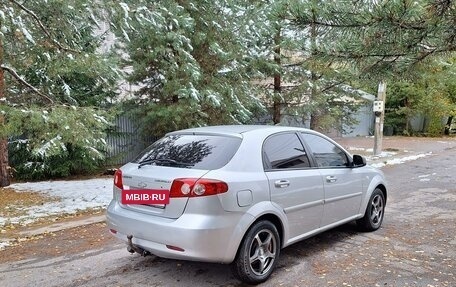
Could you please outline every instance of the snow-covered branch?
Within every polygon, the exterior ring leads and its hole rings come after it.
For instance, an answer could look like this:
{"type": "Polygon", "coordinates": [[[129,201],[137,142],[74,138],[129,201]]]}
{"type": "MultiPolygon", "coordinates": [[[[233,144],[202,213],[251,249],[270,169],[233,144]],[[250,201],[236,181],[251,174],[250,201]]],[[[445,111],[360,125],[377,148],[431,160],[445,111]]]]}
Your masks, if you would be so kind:
{"type": "Polygon", "coordinates": [[[54,103],[53,99],[52,99],[48,96],[44,94],[35,87],[29,83],[18,74],[17,73],[15,70],[9,67],[4,65],[0,65],[0,68],[12,75],[16,80],[27,87],[40,96],[44,98],[52,104],[54,103]]]}
{"type": "Polygon", "coordinates": [[[65,47],[59,42],[55,39],[52,36],[48,30],[44,25],[36,14],[32,11],[20,3],[15,0],[8,0],[11,2],[15,4],[21,8],[22,10],[28,14],[36,21],[40,28],[44,33],[52,42],[57,48],[61,50],[70,52],[79,53],[79,51],[66,47],[65,47]]]}

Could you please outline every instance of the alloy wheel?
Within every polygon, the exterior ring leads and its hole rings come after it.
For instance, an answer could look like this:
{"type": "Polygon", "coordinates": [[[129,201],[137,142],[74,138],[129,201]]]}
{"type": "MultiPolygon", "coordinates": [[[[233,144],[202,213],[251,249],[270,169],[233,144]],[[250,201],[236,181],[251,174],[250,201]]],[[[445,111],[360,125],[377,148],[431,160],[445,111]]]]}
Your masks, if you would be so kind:
{"type": "Polygon", "coordinates": [[[276,257],[276,246],[277,242],[273,234],[270,230],[266,229],[262,229],[257,233],[252,241],[250,246],[249,259],[249,263],[252,270],[256,275],[262,275],[268,272],[272,267],[276,257]]]}
{"type": "Polygon", "coordinates": [[[373,225],[377,226],[378,225],[381,223],[383,215],[384,205],[383,198],[378,194],[374,196],[371,202],[371,213],[370,217],[373,225]]]}

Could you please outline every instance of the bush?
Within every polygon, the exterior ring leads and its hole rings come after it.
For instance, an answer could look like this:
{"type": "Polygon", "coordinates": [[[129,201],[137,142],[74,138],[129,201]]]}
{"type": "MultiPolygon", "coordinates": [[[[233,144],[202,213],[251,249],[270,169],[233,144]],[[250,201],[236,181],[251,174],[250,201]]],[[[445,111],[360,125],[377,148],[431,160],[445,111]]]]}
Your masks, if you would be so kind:
{"type": "Polygon", "coordinates": [[[10,166],[14,167],[15,171],[14,178],[21,180],[38,180],[60,178],[75,175],[82,175],[93,174],[103,168],[104,162],[101,158],[93,157],[93,151],[78,146],[74,147],[71,143],[65,143],[66,151],[61,153],[49,156],[43,156],[39,154],[34,154],[29,147],[27,141],[17,141],[9,144],[8,148],[10,157],[10,166]]]}
{"type": "Polygon", "coordinates": [[[9,165],[16,170],[15,178],[24,179],[40,179],[53,178],[92,173],[100,168],[105,161],[107,145],[106,140],[106,132],[111,126],[110,119],[111,115],[104,111],[89,107],[57,106],[45,108],[41,107],[19,108],[0,105],[0,110],[4,115],[6,122],[3,131],[4,137],[20,139],[9,143],[9,165]]]}

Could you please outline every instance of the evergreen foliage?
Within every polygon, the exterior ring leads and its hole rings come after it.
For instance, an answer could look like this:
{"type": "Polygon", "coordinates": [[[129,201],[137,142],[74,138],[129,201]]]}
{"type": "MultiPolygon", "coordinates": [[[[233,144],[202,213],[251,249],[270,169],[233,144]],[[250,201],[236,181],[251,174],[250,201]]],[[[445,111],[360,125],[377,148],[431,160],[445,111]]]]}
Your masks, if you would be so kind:
{"type": "Polygon", "coordinates": [[[436,54],[454,52],[456,48],[456,4],[452,1],[418,0],[392,0],[390,1],[322,1],[317,9],[329,16],[321,20],[315,20],[305,14],[295,19],[299,23],[314,23],[321,27],[325,27],[328,34],[334,40],[328,45],[321,45],[320,56],[327,59],[336,59],[341,62],[353,64],[362,75],[369,76],[384,76],[409,70],[417,64],[436,54]]]}
{"type": "Polygon", "coordinates": [[[106,135],[104,131],[109,125],[104,112],[90,108],[78,109],[74,107],[57,106],[47,109],[32,107],[26,110],[6,108],[8,135],[19,135],[11,141],[9,147],[11,165],[15,168],[19,179],[37,179],[63,177],[75,174],[84,174],[96,171],[104,161],[104,154],[106,147],[105,139],[106,135]]]}
{"type": "MultiPolygon", "coordinates": [[[[322,130],[337,129],[354,122],[351,116],[361,102],[359,86],[365,86],[374,94],[378,80],[387,80],[389,89],[387,104],[390,109],[386,122],[408,133],[410,119],[418,112],[429,118],[428,132],[435,135],[442,131],[442,118],[456,116],[454,53],[456,46],[456,11],[455,1],[418,0],[362,1],[282,0],[275,1],[207,0],[178,1],[174,0],[83,1],[79,0],[5,0],[0,3],[0,150],[5,154],[6,137],[18,139],[10,147],[10,155],[15,168],[39,178],[39,170],[50,176],[65,175],[97,166],[103,159],[105,130],[109,125],[109,117],[100,110],[121,101],[124,110],[135,115],[148,135],[160,136],[171,130],[204,125],[254,122],[259,116],[270,115],[274,123],[280,123],[287,114],[310,124],[310,128],[322,130]],[[132,92],[118,99],[116,93],[128,84],[132,92]]],[[[4,185],[5,164],[0,156],[0,184],[4,185]]]]}
{"type": "MultiPolygon", "coordinates": [[[[100,8],[93,4],[89,4],[85,1],[62,1],[50,0],[45,3],[41,1],[28,1],[22,5],[19,1],[8,0],[0,4],[0,22],[2,34],[3,50],[3,60],[2,65],[13,70],[22,78],[56,103],[66,103],[79,106],[100,105],[105,104],[106,100],[114,96],[112,87],[115,83],[117,75],[114,60],[107,55],[97,53],[96,49],[100,46],[103,36],[102,31],[97,31],[95,11],[100,8]]],[[[9,102],[19,104],[47,104],[49,99],[42,97],[20,82],[9,73],[5,73],[6,77],[6,88],[5,92],[9,102]]]]}
{"type": "Polygon", "coordinates": [[[448,117],[455,116],[456,112],[456,73],[455,58],[438,57],[429,62],[417,65],[410,77],[402,79],[398,81],[391,81],[389,96],[389,100],[387,104],[386,124],[394,127],[397,133],[410,134],[414,133],[409,122],[418,115],[424,116],[426,121],[425,132],[432,136],[440,135],[444,132],[445,120],[448,117]]]}
{"type": "Polygon", "coordinates": [[[33,178],[64,176],[77,172],[91,170],[102,161],[106,147],[104,130],[109,126],[103,114],[92,106],[105,107],[115,96],[115,87],[119,74],[116,65],[116,60],[108,53],[102,54],[100,48],[104,35],[97,25],[102,22],[103,11],[97,3],[70,0],[26,1],[9,0],[0,2],[0,69],[4,78],[4,89],[0,96],[0,109],[4,118],[0,134],[2,138],[7,136],[10,140],[19,137],[21,141],[10,146],[11,165],[25,177],[29,171],[33,178]],[[63,159],[71,160],[63,165],[63,159]]]}
{"type": "Polygon", "coordinates": [[[448,92],[446,88],[451,82],[455,82],[455,75],[445,68],[438,75],[450,81],[434,81],[438,78],[430,71],[442,69],[442,65],[433,59],[440,57],[444,62],[453,55],[456,48],[456,5],[454,1],[445,1],[423,0],[415,1],[393,0],[389,1],[301,1],[305,3],[313,3],[319,17],[307,12],[304,4],[294,6],[296,16],[294,22],[301,26],[315,25],[329,41],[320,41],[317,46],[315,57],[324,63],[335,65],[339,67],[350,67],[358,76],[360,82],[371,87],[370,91],[375,94],[377,81],[384,80],[388,81],[387,106],[395,111],[386,115],[386,123],[395,127],[400,131],[410,132],[410,119],[420,113],[426,116],[430,121],[428,132],[433,135],[440,134],[443,130],[441,126],[442,119],[451,114],[454,92],[448,92]]]}
{"type": "Polygon", "coordinates": [[[323,1],[311,0],[313,1],[278,1],[271,10],[269,17],[272,21],[272,26],[280,36],[280,42],[275,44],[280,46],[280,68],[279,72],[282,78],[283,86],[281,90],[281,96],[283,115],[302,119],[300,121],[309,123],[310,128],[322,131],[337,130],[344,132],[342,128],[343,124],[350,126],[356,122],[352,116],[365,101],[361,96],[365,93],[354,87],[358,85],[354,80],[353,70],[347,68],[332,60],[328,61],[320,58],[319,53],[321,47],[333,42],[332,38],[328,37],[328,27],[320,26],[316,22],[324,21],[330,17],[324,9],[327,3],[323,1]],[[305,22],[298,20],[308,17],[313,21],[305,22]]]}
{"type": "Polygon", "coordinates": [[[172,130],[200,125],[230,123],[248,123],[256,111],[261,111],[264,107],[257,98],[255,88],[251,83],[250,65],[244,40],[239,37],[236,27],[238,15],[233,1],[196,1],[179,3],[179,1],[159,1],[151,2],[138,0],[125,3],[115,3],[111,12],[113,30],[122,42],[120,53],[126,52],[124,66],[132,71],[128,77],[129,82],[138,87],[129,106],[132,112],[139,115],[147,132],[156,135],[172,130]]]}

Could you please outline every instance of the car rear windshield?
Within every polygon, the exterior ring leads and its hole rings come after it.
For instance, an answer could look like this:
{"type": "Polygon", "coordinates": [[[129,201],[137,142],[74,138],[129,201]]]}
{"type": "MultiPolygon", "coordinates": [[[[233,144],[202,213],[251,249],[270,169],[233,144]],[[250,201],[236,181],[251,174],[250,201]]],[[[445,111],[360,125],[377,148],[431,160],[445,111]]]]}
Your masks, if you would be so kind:
{"type": "Polygon", "coordinates": [[[142,165],[150,164],[155,165],[178,167],[209,170],[218,169],[226,165],[233,156],[239,147],[242,139],[228,136],[210,135],[181,135],[177,134],[164,137],[155,142],[143,151],[133,162],[142,165]]]}

